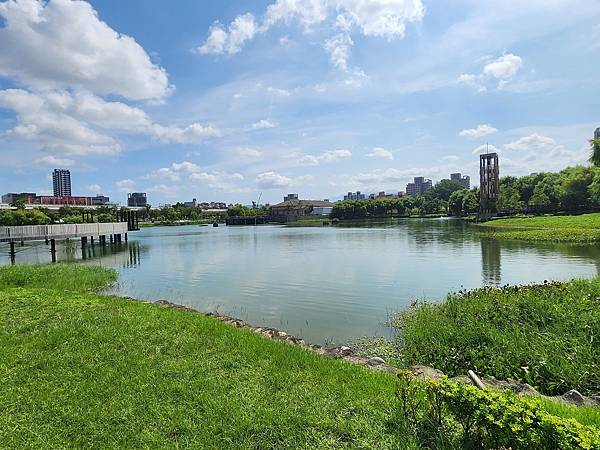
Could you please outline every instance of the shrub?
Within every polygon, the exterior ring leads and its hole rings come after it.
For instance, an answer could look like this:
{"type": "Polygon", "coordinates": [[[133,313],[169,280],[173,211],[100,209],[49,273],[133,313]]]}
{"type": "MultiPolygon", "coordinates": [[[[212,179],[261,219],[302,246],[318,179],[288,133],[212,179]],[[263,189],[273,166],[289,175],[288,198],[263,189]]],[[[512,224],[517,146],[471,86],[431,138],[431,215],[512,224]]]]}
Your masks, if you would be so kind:
{"type": "Polygon", "coordinates": [[[538,398],[520,397],[510,391],[494,391],[487,389],[481,389],[459,382],[454,382],[444,378],[439,381],[429,380],[425,382],[418,379],[411,372],[401,371],[398,375],[397,394],[400,412],[412,426],[414,431],[421,440],[425,429],[430,441],[432,434],[437,437],[431,442],[424,443],[437,449],[436,443],[450,443],[465,448],[557,449],[600,449],[600,430],[593,426],[585,426],[573,419],[566,419],[550,415],[543,408],[538,398]],[[424,397],[428,401],[423,403],[424,397]]]}

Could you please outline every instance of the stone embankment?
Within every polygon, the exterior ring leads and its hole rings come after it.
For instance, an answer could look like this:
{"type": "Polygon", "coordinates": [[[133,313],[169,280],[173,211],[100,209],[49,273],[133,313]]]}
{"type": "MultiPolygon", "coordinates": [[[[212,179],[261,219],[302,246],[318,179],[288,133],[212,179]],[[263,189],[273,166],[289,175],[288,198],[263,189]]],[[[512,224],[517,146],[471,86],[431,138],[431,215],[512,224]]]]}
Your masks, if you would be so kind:
{"type": "MultiPolygon", "coordinates": [[[[215,313],[206,313],[206,315],[237,328],[247,329],[270,339],[296,345],[321,355],[347,361],[354,364],[361,365],[373,370],[395,373],[399,368],[386,364],[384,359],[377,357],[364,357],[356,354],[349,346],[339,346],[328,348],[318,345],[308,343],[283,331],[269,327],[259,327],[253,326],[239,319],[215,313]]],[[[509,389],[521,395],[542,396],[535,388],[526,383],[520,383],[513,380],[498,380],[493,377],[480,379],[486,387],[497,389],[509,389]]],[[[550,397],[544,396],[549,399],[577,405],[600,406],[600,396],[585,396],[575,390],[571,390],[560,396],[550,397]]],[[[424,378],[439,379],[446,375],[441,371],[431,367],[417,365],[407,369],[424,378]]],[[[200,313],[195,309],[162,300],[155,303],[168,307],[200,313]]],[[[468,375],[452,378],[467,384],[475,384],[468,375]]]]}

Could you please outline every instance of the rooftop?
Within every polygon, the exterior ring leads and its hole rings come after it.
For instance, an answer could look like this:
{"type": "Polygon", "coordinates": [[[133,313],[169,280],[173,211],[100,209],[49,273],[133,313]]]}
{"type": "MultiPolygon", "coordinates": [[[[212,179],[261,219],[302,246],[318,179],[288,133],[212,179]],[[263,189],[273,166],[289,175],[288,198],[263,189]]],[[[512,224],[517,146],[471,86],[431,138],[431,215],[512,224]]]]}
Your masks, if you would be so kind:
{"type": "Polygon", "coordinates": [[[315,207],[332,207],[335,205],[329,201],[319,200],[304,200],[292,199],[280,203],[273,206],[274,207],[306,207],[310,206],[315,207]]]}

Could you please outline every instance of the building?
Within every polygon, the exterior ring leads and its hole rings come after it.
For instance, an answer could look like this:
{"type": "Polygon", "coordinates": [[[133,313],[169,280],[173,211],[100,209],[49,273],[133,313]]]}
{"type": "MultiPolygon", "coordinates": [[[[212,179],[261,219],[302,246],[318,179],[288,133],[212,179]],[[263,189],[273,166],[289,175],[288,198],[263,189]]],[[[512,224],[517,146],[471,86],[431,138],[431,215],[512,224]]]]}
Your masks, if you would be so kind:
{"type": "Polygon", "coordinates": [[[284,197],[284,203],[285,201],[294,200],[298,200],[298,194],[289,194],[284,197]]]}
{"type": "Polygon", "coordinates": [[[598,129],[597,127],[594,133],[594,139],[600,139],[600,126],[598,129]]]}
{"type": "Polygon", "coordinates": [[[96,206],[100,206],[108,204],[110,201],[109,197],[107,196],[99,195],[94,196],[96,197],[92,197],[92,205],[96,206]]]}
{"type": "Polygon", "coordinates": [[[11,204],[18,200],[22,200],[28,204],[34,203],[36,197],[36,193],[7,193],[1,197],[1,203],[11,204]]]}
{"type": "Polygon", "coordinates": [[[347,195],[344,196],[344,200],[364,200],[366,197],[366,195],[361,193],[360,191],[355,192],[357,193],[348,192],[347,195]]]}
{"type": "Polygon", "coordinates": [[[483,218],[487,218],[491,217],[497,213],[497,205],[499,190],[499,162],[497,153],[489,153],[480,155],[480,214],[483,218]]]}
{"type": "Polygon", "coordinates": [[[92,197],[76,196],[58,196],[38,196],[36,199],[36,203],[42,205],[50,205],[73,206],[93,206],[92,197]]]}
{"type": "Polygon", "coordinates": [[[454,173],[450,175],[450,179],[454,181],[457,181],[461,183],[465,189],[470,189],[470,177],[468,176],[464,176],[463,177],[461,173],[454,173]]]}
{"type": "Polygon", "coordinates": [[[127,203],[128,207],[146,207],[147,205],[147,197],[146,193],[140,193],[136,192],[134,193],[129,193],[128,196],[128,201],[127,203]]]}
{"type": "Polygon", "coordinates": [[[194,199],[190,202],[185,202],[182,204],[186,207],[198,207],[197,199],[196,198],[192,198],[194,199]]]}
{"type": "Polygon", "coordinates": [[[326,216],[330,215],[333,209],[333,203],[323,200],[307,200],[291,199],[273,206],[271,210],[272,214],[277,220],[286,221],[295,220],[303,217],[312,216],[326,216]]]}
{"type": "Polygon", "coordinates": [[[67,196],[71,196],[71,184],[70,171],[66,169],[54,169],[53,174],[53,192],[54,196],[60,196],[62,197],[67,196]]]}
{"type": "Polygon", "coordinates": [[[386,199],[390,199],[399,198],[404,196],[404,192],[399,192],[396,194],[392,194],[394,193],[389,194],[383,191],[378,192],[380,193],[374,194],[374,193],[369,195],[369,199],[371,200],[386,199]]]}
{"type": "Polygon", "coordinates": [[[411,196],[416,196],[421,195],[427,191],[427,190],[432,188],[432,180],[421,177],[414,177],[414,181],[412,183],[408,183],[406,187],[406,195],[411,196]]]}

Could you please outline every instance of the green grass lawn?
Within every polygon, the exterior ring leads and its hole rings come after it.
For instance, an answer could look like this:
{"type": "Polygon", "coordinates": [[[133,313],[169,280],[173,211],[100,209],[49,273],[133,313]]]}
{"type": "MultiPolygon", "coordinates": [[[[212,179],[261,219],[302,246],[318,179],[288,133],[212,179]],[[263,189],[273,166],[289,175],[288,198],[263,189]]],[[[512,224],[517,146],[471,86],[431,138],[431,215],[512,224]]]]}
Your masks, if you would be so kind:
{"type": "Polygon", "coordinates": [[[477,225],[479,229],[493,237],[500,238],[526,241],[587,243],[600,241],[600,213],[594,213],[574,216],[551,216],[523,217],[494,220],[477,225]]]}
{"type": "Polygon", "coordinates": [[[375,372],[338,360],[327,359],[301,348],[268,340],[250,331],[240,330],[203,315],[161,306],[81,292],[114,280],[115,273],[105,269],[68,265],[1,268],[0,276],[0,446],[14,448],[112,447],[117,448],[149,447],[256,448],[411,448],[410,439],[400,433],[394,418],[394,376],[375,372]],[[57,288],[66,282],[69,290],[41,288],[46,285],[57,288]],[[71,276],[83,281],[78,293],[71,276]]]}
{"type": "MultiPolygon", "coordinates": [[[[427,396],[414,395],[422,428],[417,428],[401,413],[395,393],[397,377],[318,355],[299,347],[267,339],[249,330],[236,328],[199,313],[92,293],[115,280],[115,271],[99,267],[61,265],[0,267],[0,447],[7,448],[188,448],[250,448],[254,449],[307,448],[424,448],[453,449],[466,448],[456,418],[447,417],[443,428],[432,429],[427,419],[431,405],[427,396]]],[[[551,404],[545,408],[557,416],[574,417],[586,425],[595,425],[596,411],[551,404]]],[[[487,434],[488,442],[495,442],[502,435],[487,434]]],[[[581,433],[598,434],[593,426],[581,433]]]]}

